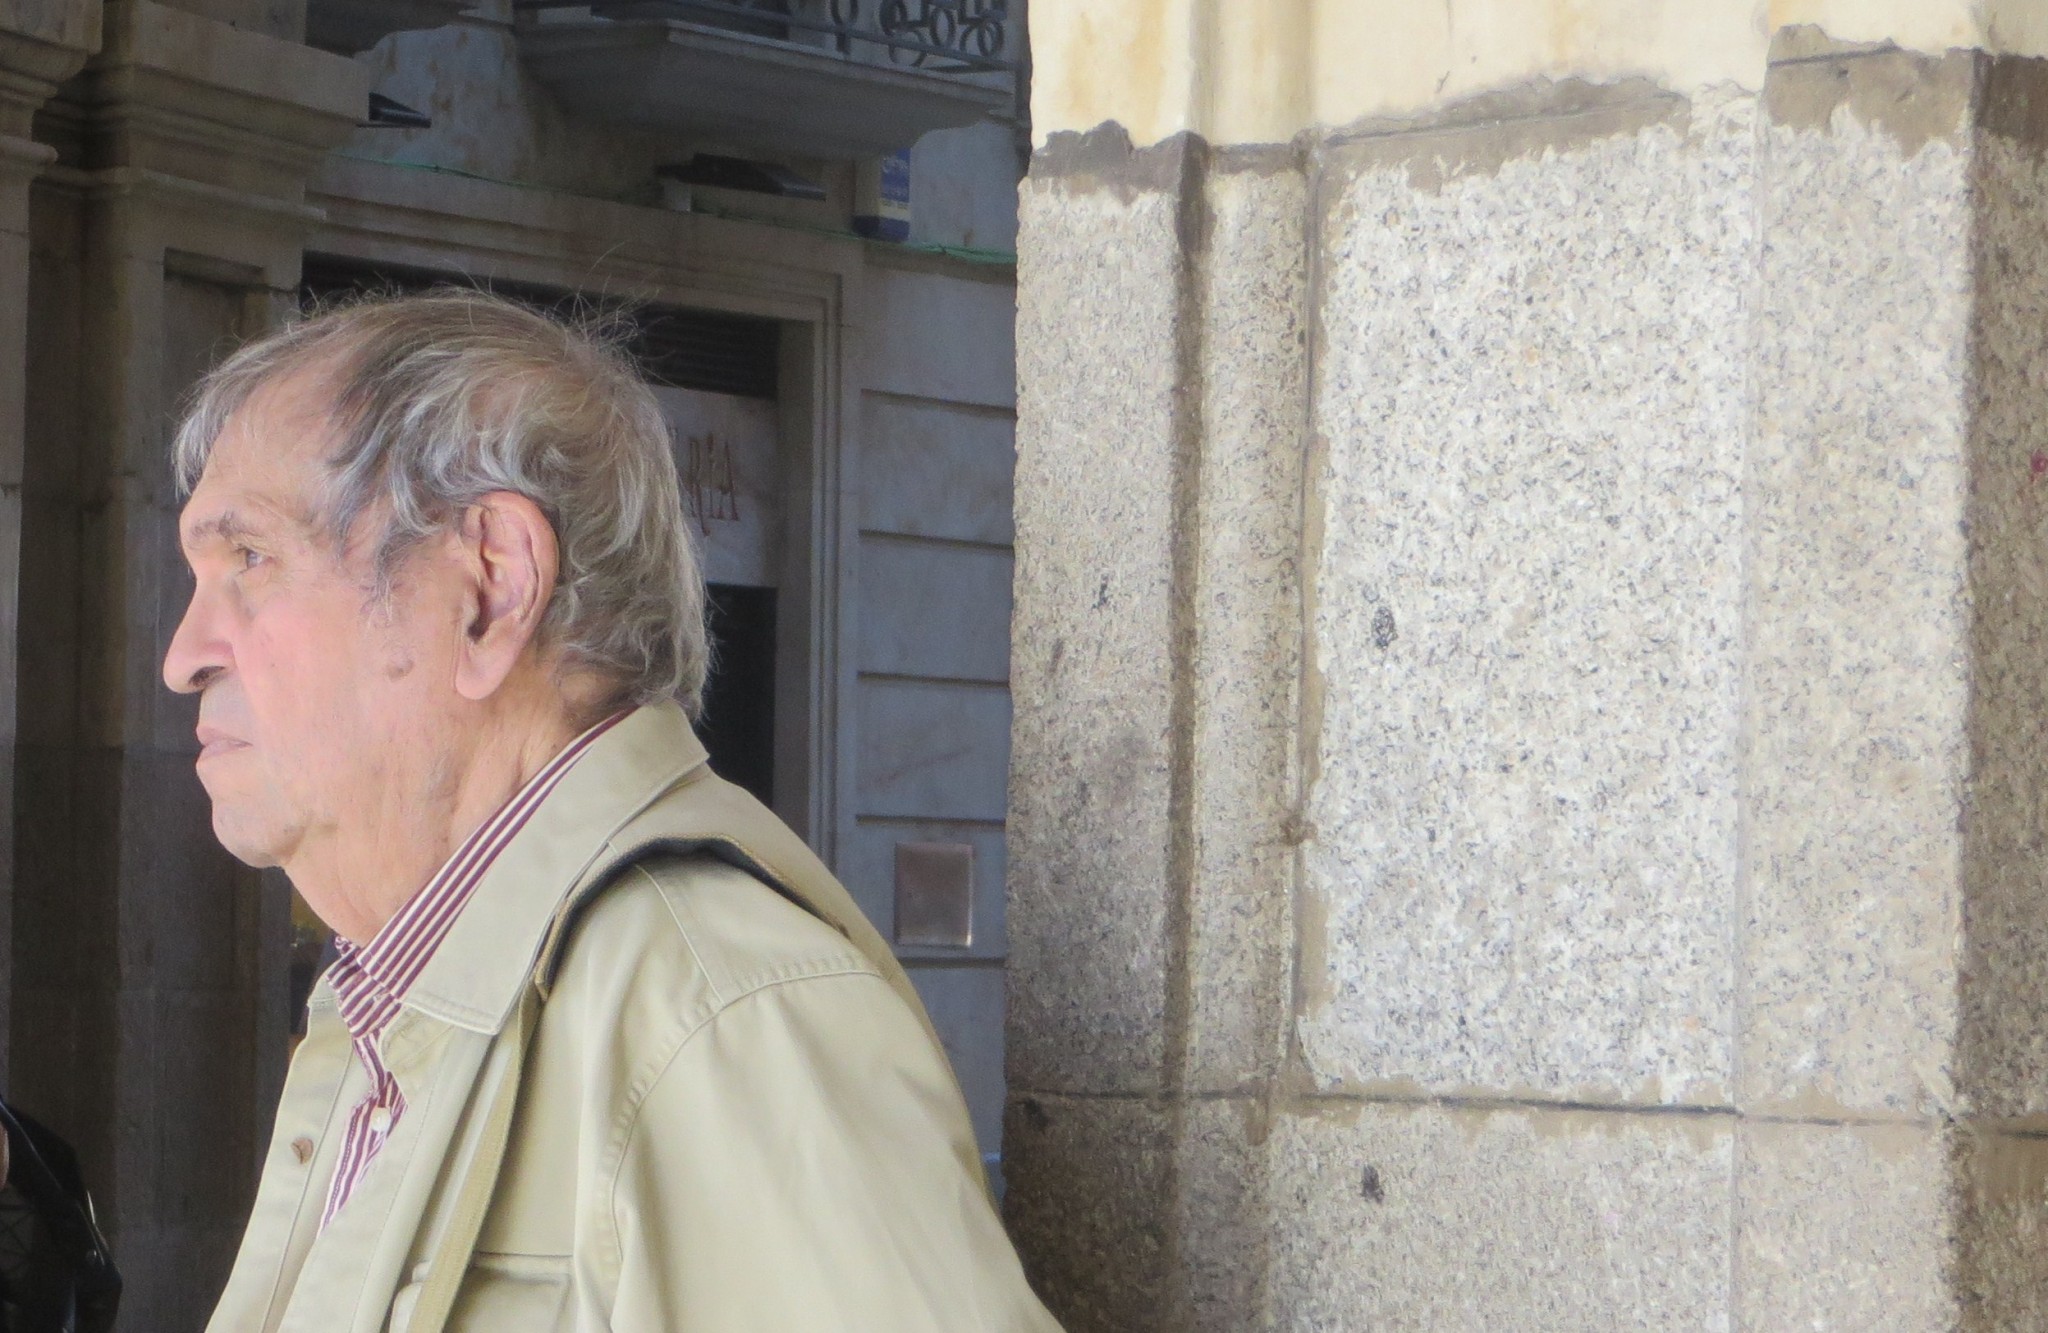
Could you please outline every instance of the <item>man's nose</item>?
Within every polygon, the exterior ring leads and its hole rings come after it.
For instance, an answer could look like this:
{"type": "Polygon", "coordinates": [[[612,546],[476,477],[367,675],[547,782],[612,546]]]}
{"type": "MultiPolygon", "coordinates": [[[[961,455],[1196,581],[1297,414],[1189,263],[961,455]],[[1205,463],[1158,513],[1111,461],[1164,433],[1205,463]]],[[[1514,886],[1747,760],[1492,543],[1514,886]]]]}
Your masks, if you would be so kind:
{"type": "Polygon", "coordinates": [[[217,618],[209,612],[210,600],[203,589],[196,589],[166,651],[163,663],[163,679],[172,692],[195,693],[228,668],[231,658],[227,644],[218,630],[217,618]]]}

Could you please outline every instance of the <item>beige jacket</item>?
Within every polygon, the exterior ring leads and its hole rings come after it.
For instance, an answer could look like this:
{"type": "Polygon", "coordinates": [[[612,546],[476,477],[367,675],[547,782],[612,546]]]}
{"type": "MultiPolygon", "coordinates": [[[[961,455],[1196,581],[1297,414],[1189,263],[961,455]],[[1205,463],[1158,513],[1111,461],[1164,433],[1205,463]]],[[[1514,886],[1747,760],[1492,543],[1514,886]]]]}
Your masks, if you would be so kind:
{"type": "Polygon", "coordinates": [[[554,1330],[796,1331],[1053,1330],[991,1208],[960,1093],[907,979],[845,891],[781,824],[744,793],[713,776],[679,709],[643,708],[596,741],[494,864],[387,1031],[382,1052],[408,1108],[347,1204],[323,1233],[317,1223],[346,1118],[366,1086],[325,982],[315,988],[307,1036],[293,1059],[247,1234],[210,1331],[405,1331],[510,1048],[501,1036],[538,974],[543,995],[497,1182],[448,1327],[497,1333],[554,1330]]]}

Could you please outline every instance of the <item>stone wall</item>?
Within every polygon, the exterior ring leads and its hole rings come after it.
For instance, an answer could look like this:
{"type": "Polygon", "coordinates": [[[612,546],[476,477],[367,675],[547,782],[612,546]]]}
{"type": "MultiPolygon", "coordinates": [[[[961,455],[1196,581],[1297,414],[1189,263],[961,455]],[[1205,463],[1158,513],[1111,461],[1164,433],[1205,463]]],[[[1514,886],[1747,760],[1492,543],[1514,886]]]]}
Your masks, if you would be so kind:
{"type": "Polygon", "coordinates": [[[196,700],[163,689],[161,658],[188,596],[167,447],[181,395],[213,359],[293,308],[306,227],[305,176],[361,119],[369,78],[353,63],[248,25],[142,0],[86,7],[97,52],[81,52],[31,123],[44,160],[28,194],[26,261],[2,308],[30,333],[18,358],[0,357],[0,382],[19,376],[25,420],[16,468],[21,554],[18,579],[12,568],[13,520],[7,522],[5,682],[5,708],[20,719],[6,812],[18,835],[3,894],[11,906],[7,1095],[74,1143],[124,1275],[123,1327],[200,1328],[239,1239],[286,1060],[287,902],[219,849],[194,771],[196,700]]]}
{"type": "MultiPolygon", "coordinates": [[[[61,5],[8,0],[0,3],[0,631],[0,764],[5,792],[0,802],[0,874],[12,878],[16,856],[16,822],[13,816],[14,757],[18,735],[15,699],[19,664],[14,644],[23,535],[22,497],[28,405],[27,360],[35,339],[28,318],[31,239],[31,185],[57,154],[33,137],[35,114],[100,44],[100,9],[94,0],[61,5]]],[[[12,1023],[15,970],[11,948],[0,948],[0,1033],[0,1089],[9,1086],[12,1069],[12,1023]]],[[[0,939],[11,940],[14,934],[12,894],[0,894],[0,939]]]]}
{"type": "Polygon", "coordinates": [[[1007,247],[1016,159],[1009,128],[994,123],[928,135],[917,147],[914,247],[864,240],[850,230],[853,165],[818,163],[827,201],[760,199],[761,216],[657,208],[654,168],[695,151],[681,135],[628,135],[568,117],[521,68],[504,2],[447,24],[456,5],[376,5],[370,19],[444,25],[396,33],[356,60],[306,46],[304,0],[0,0],[0,762],[0,1091],[72,1142],[126,1280],[122,1327],[172,1331],[203,1326],[240,1238],[290,1047],[290,905],[281,873],[251,873],[219,849],[192,765],[197,700],[163,689],[161,658],[188,596],[167,447],[183,394],[217,357],[296,310],[303,268],[384,271],[749,314],[782,324],[779,485],[790,518],[777,646],[779,774],[794,794],[783,807],[888,930],[896,842],[924,838],[976,845],[972,945],[906,948],[906,960],[959,1070],[983,1147],[996,1149],[1002,1108],[1002,906],[1011,426],[1011,272],[1000,253],[938,255],[930,247],[1007,247]],[[432,111],[431,129],[361,125],[373,90],[432,111]]]}
{"type": "Polygon", "coordinates": [[[1843,46],[1798,29],[1780,32],[1762,92],[1561,81],[1261,149],[1217,148],[1185,135],[1136,151],[1115,127],[1051,140],[1024,186],[1021,250],[1008,1210],[1034,1276],[1072,1328],[2020,1328],[2048,1319],[2044,834],[2048,603],[2048,161],[2048,68],[2021,58],[1843,46]]]}

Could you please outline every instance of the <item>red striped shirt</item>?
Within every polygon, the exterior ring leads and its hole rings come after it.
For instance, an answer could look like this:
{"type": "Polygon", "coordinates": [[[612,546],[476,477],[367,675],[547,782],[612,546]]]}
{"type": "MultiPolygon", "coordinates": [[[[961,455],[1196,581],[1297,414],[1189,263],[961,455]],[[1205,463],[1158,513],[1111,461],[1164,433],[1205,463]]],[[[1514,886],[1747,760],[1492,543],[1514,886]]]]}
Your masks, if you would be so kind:
{"type": "Polygon", "coordinates": [[[349,1115],[339,1160],[326,1199],[320,1226],[325,1227],[343,1206],[405,1112],[406,1104],[396,1080],[381,1060],[381,1040],[404,999],[498,855],[527,822],[589,745],[628,714],[621,712],[602,721],[571,742],[491,817],[481,824],[417,894],[365,945],[341,942],[327,975],[356,1055],[369,1077],[370,1090],[349,1115]]]}

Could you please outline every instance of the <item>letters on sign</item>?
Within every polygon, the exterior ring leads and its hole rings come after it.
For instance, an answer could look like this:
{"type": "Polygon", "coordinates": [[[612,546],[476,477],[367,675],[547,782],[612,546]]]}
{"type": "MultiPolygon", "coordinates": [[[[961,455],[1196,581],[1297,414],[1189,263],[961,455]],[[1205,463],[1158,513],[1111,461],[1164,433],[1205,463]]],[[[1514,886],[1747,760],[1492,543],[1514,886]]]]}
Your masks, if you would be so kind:
{"type": "Polygon", "coordinates": [[[781,570],[782,474],[778,459],[779,433],[776,405],[772,401],[655,385],[654,392],[662,407],[685,516],[692,527],[704,576],[708,582],[753,587],[775,587],[781,570]]]}
{"type": "Polygon", "coordinates": [[[675,452],[683,461],[681,480],[685,505],[705,536],[709,536],[713,522],[741,522],[739,478],[731,443],[710,432],[682,437],[672,423],[670,429],[676,445],[675,452]]]}

